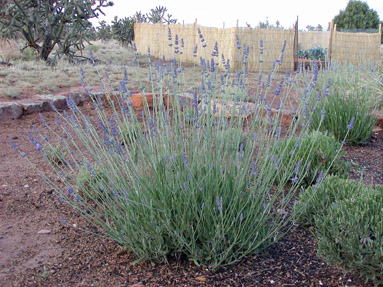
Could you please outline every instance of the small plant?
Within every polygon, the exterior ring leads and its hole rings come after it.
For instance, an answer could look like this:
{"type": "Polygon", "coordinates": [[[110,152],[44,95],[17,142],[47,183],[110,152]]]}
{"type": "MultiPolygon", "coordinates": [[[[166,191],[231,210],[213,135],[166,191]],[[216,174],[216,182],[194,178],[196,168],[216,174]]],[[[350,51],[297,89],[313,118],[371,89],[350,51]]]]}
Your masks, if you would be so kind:
{"type": "Polygon", "coordinates": [[[318,217],[324,215],[333,203],[347,198],[351,198],[366,188],[363,183],[359,183],[352,180],[340,178],[337,176],[331,176],[313,186],[308,187],[307,189],[299,194],[298,200],[294,207],[294,212],[297,222],[303,225],[308,226],[314,224],[314,217],[318,217]]]}
{"type": "Polygon", "coordinates": [[[30,47],[26,47],[26,48],[22,50],[22,59],[25,61],[29,61],[27,62],[35,60],[36,56],[35,55],[35,51],[34,49],[30,47]]]}
{"type": "Polygon", "coordinates": [[[39,278],[43,279],[48,277],[51,273],[49,269],[48,269],[44,264],[43,269],[41,272],[37,272],[37,274],[36,274],[39,278]]]}
{"type": "Polygon", "coordinates": [[[65,147],[60,143],[56,144],[58,145],[54,145],[48,144],[46,148],[47,158],[49,162],[56,164],[64,164],[67,153],[67,151],[65,147]]]}
{"type": "Polygon", "coordinates": [[[301,59],[319,60],[324,61],[326,60],[327,54],[327,48],[324,48],[320,46],[316,46],[318,47],[314,47],[307,50],[299,50],[297,54],[297,57],[301,59]]]}
{"type": "Polygon", "coordinates": [[[339,265],[347,270],[357,271],[360,275],[365,275],[368,279],[372,279],[377,286],[383,284],[383,214],[382,210],[383,204],[383,186],[361,188],[357,185],[351,189],[357,189],[354,195],[341,200],[335,201],[332,205],[328,206],[326,213],[315,216],[315,225],[318,235],[318,255],[331,264],[339,265]]]}
{"type": "Polygon", "coordinates": [[[100,47],[94,44],[90,45],[89,47],[92,51],[93,52],[95,53],[99,51],[100,47]]]}
{"type": "MultiPolygon", "coordinates": [[[[325,171],[331,174],[338,175],[342,177],[347,176],[349,169],[349,167],[343,158],[344,153],[341,149],[342,145],[331,135],[317,131],[311,131],[307,136],[302,139],[298,139],[291,141],[280,141],[277,150],[285,154],[284,158],[281,160],[283,164],[283,170],[290,169],[290,176],[287,178],[292,182],[299,182],[305,186],[309,185],[319,177],[319,175],[325,171]],[[306,166],[306,169],[302,169],[301,166],[306,166]],[[295,167],[292,171],[291,167],[295,167]]],[[[282,171],[277,174],[276,180],[279,181],[283,172],[282,171]]]]}
{"type": "Polygon", "coordinates": [[[80,196],[85,199],[90,199],[94,200],[100,188],[105,188],[107,180],[107,175],[102,169],[99,164],[92,168],[89,163],[82,166],[79,170],[77,175],[76,180],[77,191],[80,196]]]}

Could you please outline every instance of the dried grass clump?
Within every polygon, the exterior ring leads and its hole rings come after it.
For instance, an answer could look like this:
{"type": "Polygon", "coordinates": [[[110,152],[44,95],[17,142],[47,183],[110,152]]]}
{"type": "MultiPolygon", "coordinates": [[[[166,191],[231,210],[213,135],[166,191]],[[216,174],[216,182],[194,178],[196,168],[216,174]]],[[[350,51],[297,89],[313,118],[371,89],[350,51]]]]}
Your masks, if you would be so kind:
{"type": "Polygon", "coordinates": [[[16,60],[22,57],[22,54],[21,54],[19,45],[17,41],[13,39],[8,39],[0,38],[0,60],[5,62],[9,62],[13,60],[16,60]]]}

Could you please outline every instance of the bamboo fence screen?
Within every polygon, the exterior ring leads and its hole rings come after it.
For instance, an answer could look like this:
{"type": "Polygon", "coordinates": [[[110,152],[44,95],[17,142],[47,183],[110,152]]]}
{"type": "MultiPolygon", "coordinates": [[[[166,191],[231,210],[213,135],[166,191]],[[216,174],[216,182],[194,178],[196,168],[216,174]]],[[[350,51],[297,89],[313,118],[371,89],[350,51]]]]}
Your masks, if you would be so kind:
{"type": "Polygon", "coordinates": [[[364,63],[376,63],[380,58],[380,51],[381,33],[356,33],[342,32],[334,31],[332,41],[332,46],[331,59],[336,62],[357,65],[364,63]]]}
{"type": "Polygon", "coordinates": [[[298,32],[298,49],[307,50],[313,47],[320,46],[324,48],[328,48],[329,47],[329,43],[331,32],[329,31],[311,31],[307,32],[302,31],[298,32]]]}
{"type": "Polygon", "coordinates": [[[137,51],[145,55],[150,47],[150,55],[160,58],[173,58],[185,62],[199,64],[201,58],[210,61],[216,42],[218,47],[218,56],[213,60],[219,63],[219,67],[223,67],[222,54],[226,61],[230,61],[231,68],[241,66],[243,62],[243,53],[246,47],[249,51],[248,60],[249,69],[253,71],[271,71],[274,65],[279,61],[281,71],[294,69],[294,64],[296,60],[296,51],[301,48],[308,49],[319,45],[329,49],[328,58],[341,64],[359,64],[363,62],[377,62],[380,58],[380,49],[381,29],[376,33],[361,33],[339,32],[331,24],[331,30],[324,32],[299,32],[295,29],[264,29],[242,28],[237,27],[224,29],[205,27],[195,24],[173,24],[169,25],[141,23],[134,24],[135,40],[137,51]],[[281,50],[285,44],[283,60],[280,62],[281,50]],[[201,42],[199,30],[205,42],[201,42]],[[240,50],[237,46],[237,38],[240,44],[240,50]]]}
{"type": "Polygon", "coordinates": [[[283,60],[281,64],[281,69],[286,70],[291,70],[294,66],[293,46],[294,42],[294,30],[270,29],[228,28],[224,29],[203,27],[196,24],[188,25],[174,24],[168,25],[158,24],[136,23],[134,27],[135,39],[136,46],[139,53],[146,54],[149,46],[151,55],[161,58],[165,56],[166,59],[173,58],[186,62],[199,64],[201,57],[208,60],[212,58],[212,54],[216,41],[218,47],[219,57],[215,58],[219,63],[220,67],[223,67],[222,56],[223,55],[226,63],[228,59],[232,68],[242,65],[243,59],[243,51],[248,45],[249,53],[248,62],[250,70],[259,70],[270,71],[273,65],[280,57],[282,48],[286,39],[286,46],[283,60]],[[175,38],[177,34],[179,52],[175,54],[175,38]],[[200,29],[202,35],[205,41],[202,43],[197,29],[200,29]],[[237,49],[237,35],[241,48],[237,49]],[[197,54],[193,52],[197,44],[197,54]],[[169,28],[171,35],[171,41],[169,38],[169,28]],[[181,48],[181,38],[184,44],[181,48]],[[204,42],[207,47],[202,47],[204,42]],[[263,54],[260,53],[263,48],[263,54]]]}

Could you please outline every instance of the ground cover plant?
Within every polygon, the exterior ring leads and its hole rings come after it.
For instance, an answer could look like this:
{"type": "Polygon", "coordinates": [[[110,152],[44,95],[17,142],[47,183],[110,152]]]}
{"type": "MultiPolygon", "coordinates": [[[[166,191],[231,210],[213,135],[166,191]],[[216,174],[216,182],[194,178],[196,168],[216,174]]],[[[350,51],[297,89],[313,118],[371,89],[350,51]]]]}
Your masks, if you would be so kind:
{"type": "MultiPolygon", "coordinates": [[[[236,79],[232,82],[229,66],[219,82],[215,66],[207,67],[205,60],[201,60],[200,87],[192,89],[183,80],[183,65],[170,59],[170,73],[163,69],[167,64],[161,60],[152,63],[149,55],[148,65],[153,104],[149,106],[145,96],[141,117],[137,118],[132,105],[131,92],[127,87],[128,79],[124,77],[119,86],[120,96],[107,95],[105,102],[100,97],[92,98],[98,117],[96,124],[90,121],[75,104],[73,98],[69,97],[67,103],[71,113],[56,113],[56,127],[46,125],[46,131],[35,130],[28,135],[30,141],[43,156],[47,156],[43,143],[50,140],[44,135],[48,131],[56,135],[55,141],[61,142],[67,151],[65,162],[48,161],[64,186],[57,185],[55,180],[49,178],[35,165],[45,180],[55,191],[59,199],[72,207],[104,235],[135,254],[137,260],[167,261],[169,257],[184,256],[196,263],[216,268],[234,263],[249,255],[260,252],[280,239],[286,231],[290,221],[287,208],[297,188],[303,179],[308,162],[280,167],[289,150],[277,147],[282,136],[288,146],[290,141],[303,140],[309,126],[306,115],[300,112],[307,104],[303,102],[298,108],[291,125],[281,126],[281,115],[285,102],[281,99],[275,112],[271,114],[271,105],[279,94],[275,92],[268,100],[271,85],[265,85],[254,100],[251,120],[245,118],[248,107],[241,96],[246,94],[246,70],[236,74],[236,79]],[[229,96],[237,99],[228,112],[218,109],[218,101],[229,96]],[[246,132],[247,138],[235,133],[230,134],[231,141],[221,140],[232,129],[246,132]],[[183,110],[188,107],[194,110],[194,118],[186,119],[183,110]],[[122,132],[134,127],[134,136],[127,137],[122,132]],[[187,103],[183,95],[188,90],[193,99],[187,103]],[[275,184],[276,170],[281,170],[279,183],[275,184]],[[166,106],[162,98],[168,98],[166,106]],[[289,178],[294,169],[294,178],[289,178]],[[232,89],[226,89],[229,82],[232,89]],[[111,108],[107,113],[106,106],[111,108]]],[[[278,91],[289,90],[288,84],[293,82],[286,79],[277,87],[278,91]]],[[[308,142],[307,157],[311,154],[316,140],[308,142]]],[[[310,82],[308,96],[316,82],[310,82]]],[[[15,149],[28,159],[25,153],[14,145],[15,149]]]]}
{"type": "Polygon", "coordinates": [[[308,187],[305,191],[300,194],[294,207],[298,222],[303,225],[308,226],[314,225],[314,216],[318,217],[326,213],[329,207],[336,202],[344,199],[353,197],[362,190],[368,188],[361,182],[357,182],[336,176],[332,176],[323,180],[321,184],[308,187]]]}
{"type": "Polygon", "coordinates": [[[372,280],[378,285],[383,284],[383,268],[382,264],[383,250],[382,252],[383,244],[382,240],[383,226],[382,210],[383,200],[383,186],[377,186],[374,188],[370,187],[361,189],[358,194],[352,197],[348,197],[331,205],[325,215],[315,217],[315,224],[318,234],[318,254],[328,262],[341,266],[349,270],[354,270],[372,280]]]}
{"type": "Polygon", "coordinates": [[[314,226],[316,235],[318,238],[318,254],[328,262],[341,266],[349,270],[353,270],[371,279],[378,285],[382,283],[383,268],[381,262],[383,241],[382,243],[383,221],[381,214],[383,186],[376,186],[366,185],[361,182],[348,179],[343,179],[334,176],[326,179],[321,184],[309,188],[300,194],[299,201],[293,208],[298,215],[297,221],[304,225],[310,225],[314,226]]]}

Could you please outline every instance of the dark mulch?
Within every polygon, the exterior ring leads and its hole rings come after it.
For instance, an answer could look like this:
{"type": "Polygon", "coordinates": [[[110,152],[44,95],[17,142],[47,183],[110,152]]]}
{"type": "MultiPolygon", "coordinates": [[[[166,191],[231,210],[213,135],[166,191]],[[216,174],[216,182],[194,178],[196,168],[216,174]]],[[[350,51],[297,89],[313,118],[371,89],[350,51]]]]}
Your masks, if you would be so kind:
{"type": "MultiPolygon", "coordinates": [[[[7,286],[372,286],[371,282],[365,282],[364,278],[359,278],[356,274],[344,272],[338,268],[327,264],[316,256],[316,241],[310,230],[296,226],[280,241],[262,253],[231,266],[212,271],[204,267],[200,267],[182,259],[171,259],[169,264],[153,264],[146,262],[131,264],[135,259],[130,252],[122,250],[111,241],[72,227],[84,226],[84,222],[67,207],[59,203],[52,191],[43,182],[35,170],[30,167],[10,146],[8,137],[12,137],[21,148],[30,155],[32,162],[43,162],[27,141],[26,132],[34,124],[42,128],[37,114],[26,116],[19,120],[1,122],[0,149],[0,286],[7,286]],[[65,224],[59,219],[64,217],[69,223],[65,224]],[[37,233],[47,229],[49,233],[37,233]]],[[[352,160],[354,164],[351,176],[358,179],[362,170],[365,182],[383,184],[383,132],[374,134],[366,145],[355,147],[344,147],[348,160],[352,160]]],[[[47,122],[53,122],[53,112],[45,112],[47,122]]],[[[86,104],[83,108],[86,112],[90,112],[92,105],[86,104]]],[[[46,169],[45,164],[39,164],[39,168],[46,169]]]]}

